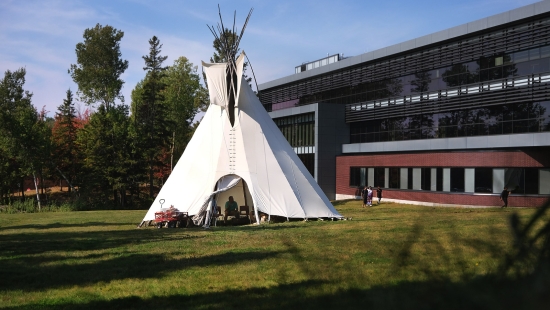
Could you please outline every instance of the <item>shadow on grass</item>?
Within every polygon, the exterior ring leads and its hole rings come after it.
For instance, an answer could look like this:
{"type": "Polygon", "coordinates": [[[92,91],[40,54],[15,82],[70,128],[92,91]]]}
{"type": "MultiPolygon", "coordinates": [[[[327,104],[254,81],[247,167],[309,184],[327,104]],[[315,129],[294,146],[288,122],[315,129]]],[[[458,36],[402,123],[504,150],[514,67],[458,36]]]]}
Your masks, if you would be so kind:
{"type": "Polygon", "coordinates": [[[487,276],[456,284],[450,281],[405,282],[389,287],[374,287],[366,289],[345,289],[334,291],[327,289],[332,283],[324,281],[312,280],[266,288],[254,288],[243,290],[228,290],[221,292],[206,292],[201,294],[189,295],[180,294],[147,298],[133,296],[109,300],[103,300],[97,295],[81,296],[82,303],[55,303],[27,305],[5,309],[141,309],[157,308],[164,309],[315,309],[474,309],[547,309],[550,299],[548,292],[534,289],[530,278],[526,278],[504,281],[487,276]]]}
{"type": "MultiPolygon", "coordinates": [[[[71,232],[53,232],[27,233],[0,235],[0,257],[38,254],[55,251],[62,251],[66,252],[79,251],[104,250],[129,245],[148,243],[153,243],[161,241],[186,239],[195,238],[203,238],[206,236],[191,236],[187,234],[174,234],[174,230],[135,230],[117,231],[105,230],[107,231],[71,232]]],[[[184,232],[179,229],[178,232],[184,232]]]]}
{"type": "Polygon", "coordinates": [[[57,223],[43,224],[38,224],[14,226],[0,227],[0,230],[7,230],[30,229],[34,229],[41,230],[61,228],[74,228],[95,227],[101,227],[114,226],[118,227],[128,225],[136,225],[132,222],[124,223],[115,223],[95,222],[77,223],[71,224],[63,223],[55,222],[57,223]]]}
{"type": "MultiPolygon", "coordinates": [[[[63,287],[70,287],[76,285],[85,285],[116,280],[129,279],[143,279],[164,277],[168,273],[194,267],[220,266],[236,264],[246,261],[256,261],[271,258],[284,253],[277,251],[260,251],[256,252],[236,253],[232,252],[216,255],[176,259],[169,259],[166,255],[144,254],[131,254],[90,263],[47,265],[48,262],[55,261],[59,257],[35,257],[18,259],[4,260],[0,271],[0,291],[22,290],[27,291],[45,290],[63,287]]],[[[92,255],[97,259],[100,255],[92,255]]]]}

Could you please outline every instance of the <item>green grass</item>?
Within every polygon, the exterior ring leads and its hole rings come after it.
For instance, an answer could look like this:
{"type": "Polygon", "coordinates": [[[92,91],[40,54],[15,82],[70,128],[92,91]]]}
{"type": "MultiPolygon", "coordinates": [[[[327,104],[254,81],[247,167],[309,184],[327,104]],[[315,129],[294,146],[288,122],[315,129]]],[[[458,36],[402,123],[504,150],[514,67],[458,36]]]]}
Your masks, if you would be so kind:
{"type": "Polygon", "coordinates": [[[508,226],[508,217],[516,211],[523,221],[534,213],[534,209],[477,209],[437,208],[385,204],[362,210],[358,201],[348,201],[335,205],[345,217],[353,217],[353,221],[295,221],[257,226],[219,227],[206,231],[199,229],[175,229],[135,228],[147,211],[105,211],[17,214],[0,214],[0,308],[17,309],[91,309],[117,308],[206,309],[492,309],[548,309],[548,287],[533,284],[530,277],[499,276],[496,272],[513,245],[508,226]]]}

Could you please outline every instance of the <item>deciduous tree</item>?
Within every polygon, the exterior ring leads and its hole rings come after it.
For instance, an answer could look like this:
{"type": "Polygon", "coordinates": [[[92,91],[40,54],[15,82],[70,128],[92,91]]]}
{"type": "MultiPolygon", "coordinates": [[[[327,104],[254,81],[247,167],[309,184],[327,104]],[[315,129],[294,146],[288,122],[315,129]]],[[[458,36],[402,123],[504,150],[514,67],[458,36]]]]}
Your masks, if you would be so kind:
{"type": "Polygon", "coordinates": [[[128,61],[121,59],[120,42],[125,33],[108,25],[104,26],[98,24],[93,28],[89,28],[84,31],[84,42],[80,42],[76,46],[77,63],[70,66],[69,72],[74,81],[78,86],[78,93],[80,100],[88,104],[93,104],[98,102],[104,105],[108,108],[113,105],[116,99],[120,99],[124,103],[124,98],[121,93],[121,89],[124,83],[120,77],[128,67],[128,61]]]}

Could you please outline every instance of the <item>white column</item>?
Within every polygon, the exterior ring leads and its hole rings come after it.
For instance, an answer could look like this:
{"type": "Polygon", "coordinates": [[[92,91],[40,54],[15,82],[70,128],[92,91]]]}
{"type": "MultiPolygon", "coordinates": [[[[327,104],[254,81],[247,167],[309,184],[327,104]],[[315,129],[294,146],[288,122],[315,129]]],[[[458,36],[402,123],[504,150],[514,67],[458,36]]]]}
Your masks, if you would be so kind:
{"type": "Polygon", "coordinates": [[[500,193],[502,192],[505,185],[504,184],[505,169],[501,168],[497,169],[493,169],[493,193],[500,193]]]}
{"type": "Polygon", "coordinates": [[[389,168],[385,168],[384,171],[385,174],[384,179],[385,180],[384,185],[385,188],[389,188],[389,168]]]}
{"type": "Polygon", "coordinates": [[[550,169],[539,169],[539,194],[543,194],[547,195],[550,194],[550,169]]]}
{"type": "Polygon", "coordinates": [[[408,185],[408,168],[400,168],[400,189],[407,189],[408,185]]]}
{"type": "Polygon", "coordinates": [[[414,168],[412,169],[413,175],[413,189],[416,190],[421,190],[421,168],[414,168]]]}
{"type": "Polygon", "coordinates": [[[443,168],[443,191],[450,192],[450,168],[443,168]]]}
{"type": "Polygon", "coordinates": [[[464,178],[465,182],[464,186],[465,192],[472,193],[475,191],[475,172],[474,168],[465,168],[465,174],[464,178]]]}
{"type": "Polygon", "coordinates": [[[368,168],[368,180],[367,185],[370,186],[375,186],[374,183],[374,168],[368,168]]]}
{"type": "Polygon", "coordinates": [[[430,188],[431,191],[437,191],[437,168],[431,168],[431,172],[430,183],[431,183],[430,188]]]}

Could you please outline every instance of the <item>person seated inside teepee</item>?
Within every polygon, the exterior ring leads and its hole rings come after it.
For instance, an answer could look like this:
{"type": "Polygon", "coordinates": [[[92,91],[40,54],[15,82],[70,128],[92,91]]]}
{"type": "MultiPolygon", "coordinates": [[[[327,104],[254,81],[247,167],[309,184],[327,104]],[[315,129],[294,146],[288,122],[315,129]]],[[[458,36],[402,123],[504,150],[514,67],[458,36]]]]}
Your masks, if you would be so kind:
{"type": "Polygon", "coordinates": [[[237,218],[239,218],[238,204],[237,203],[234,199],[233,196],[230,196],[228,201],[225,203],[225,212],[224,223],[228,222],[227,221],[228,216],[234,216],[237,218]]]}

